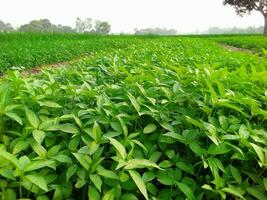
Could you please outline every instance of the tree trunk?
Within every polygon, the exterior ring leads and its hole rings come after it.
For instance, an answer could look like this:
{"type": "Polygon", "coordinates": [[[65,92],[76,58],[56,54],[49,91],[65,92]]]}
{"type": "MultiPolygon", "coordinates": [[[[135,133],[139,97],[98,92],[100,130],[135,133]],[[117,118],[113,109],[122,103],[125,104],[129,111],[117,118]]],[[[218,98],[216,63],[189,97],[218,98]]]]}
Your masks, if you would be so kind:
{"type": "Polygon", "coordinates": [[[264,29],[264,35],[267,36],[267,15],[264,15],[265,20],[264,29]]]}

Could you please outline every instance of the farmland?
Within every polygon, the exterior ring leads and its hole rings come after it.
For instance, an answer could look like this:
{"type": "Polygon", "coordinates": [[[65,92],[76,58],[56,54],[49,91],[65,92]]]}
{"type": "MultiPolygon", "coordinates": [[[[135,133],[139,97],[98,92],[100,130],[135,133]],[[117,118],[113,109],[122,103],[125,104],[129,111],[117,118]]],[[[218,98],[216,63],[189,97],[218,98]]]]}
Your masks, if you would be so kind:
{"type": "MultiPolygon", "coordinates": [[[[50,34],[35,35],[1,34],[0,70],[4,75],[0,81],[0,197],[4,200],[27,199],[48,200],[78,199],[107,200],[119,199],[126,200],[151,199],[155,200],[186,199],[192,200],[235,199],[266,199],[267,191],[267,59],[252,53],[227,51],[218,43],[230,40],[227,36],[214,37],[98,36],[50,34]],[[14,66],[21,71],[43,64],[41,73],[27,74],[14,70],[14,66]],[[45,65],[74,60],[73,62],[54,68],[45,65]]],[[[260,49],[266,39],[259,36],[251,36],[254,46],[242,46],[242,48],[260,49]]],[[[232,36],[231,40],[239,41],[243,44],[249,36],[232,36]]]]}

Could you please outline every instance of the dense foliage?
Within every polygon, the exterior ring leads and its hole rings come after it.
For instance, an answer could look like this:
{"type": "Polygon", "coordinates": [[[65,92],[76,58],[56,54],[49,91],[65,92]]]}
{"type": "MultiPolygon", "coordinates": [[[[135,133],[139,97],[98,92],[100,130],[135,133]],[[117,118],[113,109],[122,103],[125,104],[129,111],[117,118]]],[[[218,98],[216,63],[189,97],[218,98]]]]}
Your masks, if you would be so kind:
{"type": "Polygon", "coordinates": [[[83,34],[55,34],[42,33],[44,34],[36,33],[23,33],[1,34],[0,32],[0,72],[4,71],[11,68],[29,68],[34,67],[40,65],[61,62],[70,60],[75,58],[80,57],[91,54],[99,50],[104,49],[121,48],[126,45],[124,45],[127,39],[119,38],[114,42],[114,38],[105,36],[94,36],[83,34]]]}
{"type": "Polygon", "coordinates": [[[267,181],[266,177],[267,157],[266,147],[267,143],[267,73],[266,60],[242,53],[231,53],[222,49],[215,43],[209,40],[192,38],[146,38],[141,43],[128,45],[126,48],[100,51],[91,58],[86,58],[65,68],[57,69],[44,69],[41,74],[24,77],[19,72],[10,72],[0,80],[0,195],[2,200],[13,200],[20,198],[43,200],[50,199],[56,200],[71,199],[109,200],[118,199],[126,200],[149,199],[157,200],[186,199],[192,200],[201,199],[254,199],[265,200],[267,195],[267,181]]]}
{"type": "Polygon", "coordinates": [[[267,53],[267,40],[265,36],[261,36],[257,35],[255,36],[219,36],[215,38],[215,40],[221,43],[237,47],[241,48],[248,49],[252,50],[263,55],[266,55],[267,53]]]}

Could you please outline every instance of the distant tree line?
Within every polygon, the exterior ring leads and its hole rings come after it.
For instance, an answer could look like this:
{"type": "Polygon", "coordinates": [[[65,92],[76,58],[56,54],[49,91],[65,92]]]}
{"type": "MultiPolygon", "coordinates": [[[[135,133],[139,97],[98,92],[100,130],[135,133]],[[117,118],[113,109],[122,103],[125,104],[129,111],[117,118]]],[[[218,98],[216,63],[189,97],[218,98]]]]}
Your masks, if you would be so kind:
{"type": "Polygon", "coordinates": [[[0,32],[10,32],[14,31],[14,29],[11,25],[10,23],[6,23],[1,20],[0,21],[0,32]]]}
{"type": "Polygon", "coordinates": [[[53,32],[72,33],[76,32],[78,33],[82,33],[103,34],[107,34],[109,33],[111,29],[111,25],[107,22],[98,20],[95,20],[95,21],[90,18],[83,19],[79,18],[76,19],[76,24],[75,28],[69,27],[71,26],[57,25],[53,24],[47,19],[33,20],[28,23],[23,25],[16,29],[12,27],[10,23],[4,23],[4,22],[0,20],[0,32],[12,32],[16,31],[21,32],[53,32]]]}
{"type": "Polygon", "coordinates": [[[257,27],[249,26],[251,27],[243,28],[234,27],[232,28],[223,28],[215,27],[211,27],[206,31],[200,33],[204,34],[261,34],[263,32],[264,28],[263,26],[257,27]]]}
{"type": "Polygon", "coordinates": [[[153,28],[139,29],[141,30],[137,29],[133,30],[135,31],[135,35],[150,35],[148,34],[157,35],[176,35],[177,33],[178,32],[174,29],[158,28],[157,26],[157,28],[153,28]]]}

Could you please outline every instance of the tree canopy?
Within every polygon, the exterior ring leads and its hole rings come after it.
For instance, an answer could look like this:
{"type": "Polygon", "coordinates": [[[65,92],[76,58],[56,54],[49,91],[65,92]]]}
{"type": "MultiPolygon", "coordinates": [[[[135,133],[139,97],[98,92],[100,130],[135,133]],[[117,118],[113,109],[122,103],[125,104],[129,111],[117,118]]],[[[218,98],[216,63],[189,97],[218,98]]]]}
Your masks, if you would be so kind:
{"type": "Polygon", "coordinates": [[[249,13],[252,11],[259,11],[264,17],[265,21],[264,34],[267,35],[267,0],[225,0],[223,1],[224,5],[230,5],[234,7],[238,15],[242,16],[247,13],[249,13]]]}

